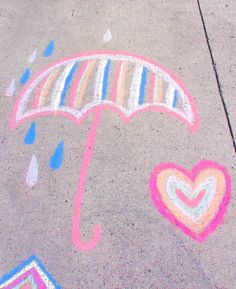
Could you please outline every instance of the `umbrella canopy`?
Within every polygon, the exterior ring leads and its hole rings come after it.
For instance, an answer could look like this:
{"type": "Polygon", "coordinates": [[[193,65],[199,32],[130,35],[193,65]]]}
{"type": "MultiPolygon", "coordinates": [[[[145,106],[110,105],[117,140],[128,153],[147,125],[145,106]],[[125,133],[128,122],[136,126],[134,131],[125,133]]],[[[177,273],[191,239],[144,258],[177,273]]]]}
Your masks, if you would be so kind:
{"type": "Polygon", "coordinates": [[[65,59],[53,64],[38,74],[27,84],[20,94],[15,106],[11,122],[11,126],[15,126],[22,121],[39,115],[50,114],[61,114],[69,118],[78,123],[84,119],[89,112],[99,109],[111,109],[120,113],[126,121],[130,120],[137,112],[148,110],[160,111],[170,113],[176,116],[186,123],[194,132],[197,129],[199,120],[198,114],[193,100],[190,94],[180,81],[168,71],[158,64],[139,56],[122,52],[94,52],[92,53],[82,54],[65,59]]]}

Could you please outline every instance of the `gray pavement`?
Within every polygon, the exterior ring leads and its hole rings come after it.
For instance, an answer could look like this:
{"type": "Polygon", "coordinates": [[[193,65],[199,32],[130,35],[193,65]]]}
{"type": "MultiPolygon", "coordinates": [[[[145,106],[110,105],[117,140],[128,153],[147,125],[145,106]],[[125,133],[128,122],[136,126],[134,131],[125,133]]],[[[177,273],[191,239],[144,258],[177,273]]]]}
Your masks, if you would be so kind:
{"type": "Polygon", "coordinates": [[[236,135],[235,101],[234,97],[235,77],[235,4],[234,0],[208,1],[200,0],[202,13],[217,71],[221,92],[218,85],[197,1],[184,0],[154,1],[113,1],[103,0],[95,1],[1,0],[0,5],[0,60],[1,71],[0,78],[1,87],[0,108],[0,152],[1,156],[0,171],[1,196],[0,201],[0,277],[31,256],[36,254],[56,281],[65,289],[129,288],[192,289],[236,288],[236,205],[234,187],[236,176],[235,153],[232,137],[236,135]],[[158,62],[178,76],[193,96],[199,111],[200,123],[198,130],[194,135],[183,122],[165,113],[147,112],[138,115],[128,124],[124,123],[117,113],[108,110],[103,112],[86,183],[82,209],[81,228],[84,241],[92,238],[93,225],[98,223],[103,227],[100,243],[90,252],[81,252],[74,247],[71,241],[71,224],[79,171],[92,117],[92,112],[81,125],[77,126],[66,118],[46,116],[35,119],[37,127],[37,138],[33,146],[25,145],[23,140],[31,121],[20,124],[15,130],[8,127],[16,97],[22,89],[19,79],[26,67],[30,67],[32,76],[51,63],[64,57],[97,50],[116,50],[139,54],[158,62]],[[222,223],[203,243],[198,243],[186,235],[158,212],[150,198],[149,177],[154,167],[161,163],[173,162],[189,170],[203,159],[214,161],[226,167],[232,182],[231,199],[222,223]],[[64,163],[58,171],[52,171],[47,165],[56,146],[62,139],[65,143],[64,163]],[[36,154],[39,164],[39,176],[37,184],[31,188],[26,185],[25,177],[32,154],[36,154]],[[49,58],[42,57],[43,49],[52,38],[55,42],[55,51],[49,58]],[[5,90],[14,77],[16,81],[16,93],[12,96],[5,96],[5,90]],[[36,60],[31,66],[26,60],[35,49],[39,50],[36,60]],[[111,41],[104,43],[103,36],[109,28],[112,34],[111,41]]]}
{"type": "Polygon", "coordinates": [[[207,33],[209,40],[210,47],[214,60],[215,67],[217,74],[219,86],[219,92],[223,98],[225,103],[227,112],[226,112],[229,119],[232,130],[232,136],[235,142],[235,133],[236,135],[235,125],[236,121],[234,112],[236,107],[235,106],[234,98],[235,82],[236,75],[235,72],[235,67],[236,63],[233,51],[236,43],[235,32],[235,27],[236,23],[234,15],[234,11],[236,10],[236,1],[202,1],[201,5],[204,18],[204,23],[207,29],[207,33]]]}

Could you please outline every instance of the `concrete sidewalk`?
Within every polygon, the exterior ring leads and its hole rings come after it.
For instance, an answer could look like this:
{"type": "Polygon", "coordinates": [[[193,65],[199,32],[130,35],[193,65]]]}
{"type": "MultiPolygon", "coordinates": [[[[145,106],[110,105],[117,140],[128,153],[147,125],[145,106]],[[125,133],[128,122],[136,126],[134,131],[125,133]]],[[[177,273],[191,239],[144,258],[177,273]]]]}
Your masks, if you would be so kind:
{"type": "Polygon", "coordinates": [[[207,31],[207,36],[209,39],[209,48],[212,55],[215,72],[218,84],[218,89],[224,103],[226,111],[225,112],[228,117],[228,119],[232,137],[235,143],[235,123],[236,123],[234,111],[236,110],[234,99],[235,78],[236,76],[234,67],[235,68],[236,63],[233,51],[233,47],[236,45],[235,28],[236,24],[234,14],[236,7],[235,1],[219,1],[215,2],[211,1],[203,1],[201,5],[203,17],[203,23],[207,31]]]}
{"type": "Polygon", "coordinates": [[[0,4],[0,64],[1,68],[0,129],[1,160],[0,237],[0,277],[31,256],[36,255],[63,289],[131,288],[192,289],[236,288],[236,207],[234,187],[236,176],[234,138],[236,134],[235,101],[234,97],[236,60],[234,53],[236,34],[235,18],[236,4],[235,0],[207,1],[192,1],[188,0],[118,1],[101,0],[97,1],[2,0],[0,4]],[[92,251],[84,252],[76,249],[71,240],[71,230],[74,200],[85,147],[93,117],[92,113],[78,126],[68,119],[62,117],[46,116],[33,119],[36,124],[36,141],[31,145],[24,145],[24,138],[32,121],[25,122],[10,130],[9,124],[17,97],[22,89],[20,79],[26,68],[30,66],[31,78],[50,64],[63,58],[93,51],[124,51],[137,54],[162,64],[182,81],[193,97],[199,112],[199,128],[194,134],[182,120],[165,113],[151,111],[138,114],[127,125],[116,112],[109,110],[103,112],[85,185],[82,207],[81,226],[82,240],[91,240],[94,224],[101,224],[102,232],[100,242],[92,251]],[[175,163],[189,171],[202,160],[213,161],[225,167],[231,179],[232,186],[230,203],[220,226],[201,243],[195,241],[161,215],[150,198],[149,179],[154,167],[162,163],[175,163]],[[60,169],[53,171],[47,165],[59,141],[64,141],[64,161],[60,169]],[[26,185],[26,174],[33,154],[37,157],[39,168],[38,182],[32,188],[26,185]],[[43,56],[44,49],[53,38],[56,50],[48,57],[43,56]],[[13,78],[16,83],[16,92],[11,96],[6,96],[5,91],[13,78]],[[37,48],[37,59],[31,64],[26,61],[37,48]],[[103,42],[103,36],[109,28],[112,36],[109,42],[103,42]]]}

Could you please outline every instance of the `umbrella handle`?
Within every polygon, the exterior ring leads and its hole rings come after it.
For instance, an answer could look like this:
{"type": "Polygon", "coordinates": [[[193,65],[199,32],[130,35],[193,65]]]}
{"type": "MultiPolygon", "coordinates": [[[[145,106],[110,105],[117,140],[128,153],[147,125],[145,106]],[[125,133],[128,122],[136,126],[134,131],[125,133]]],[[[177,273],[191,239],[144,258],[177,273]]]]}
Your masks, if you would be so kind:
{"type": "Polygon", "coordinates": [[[81,166],[79,178],[78,183],[78,187],[76,195],[74,202],[73,216],[72,227],[72,234],[71,232],[72,241],[76,248],[81,251],[89,251],[93,249],[99,241],[101,234],[101,225],[96,224],[93,229],[93,235],[92,239],[87,242],[84,242],[81,237],[80,226],[80,221],[82,202],[85,182],[93,152],[93,148],[95,143],[96,136],[96,132],[100,122],[102,110],[97,110],[95,114],[93,121],[91,125],[89,136],[86,145],[84,152],[82,165],[81,166]]]}

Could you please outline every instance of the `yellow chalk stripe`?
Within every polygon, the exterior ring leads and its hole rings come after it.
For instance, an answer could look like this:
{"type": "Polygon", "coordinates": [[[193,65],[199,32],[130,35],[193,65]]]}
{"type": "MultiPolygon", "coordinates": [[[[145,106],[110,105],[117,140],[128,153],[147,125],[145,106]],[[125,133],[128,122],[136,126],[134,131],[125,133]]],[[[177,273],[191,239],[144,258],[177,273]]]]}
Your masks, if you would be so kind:
{"type": "Polygon", "coordinates": [[[78,109],[81,105],[83,98],[84,94],[88,84],[89,78],[91,75],[96,62],[96,60],[91,61],[86,68],[83,76],[81,80],[80,87],[80,92],[77,103],[75,100],[76,106],[78,109]]]}
{"type": "Polygon", "coordinates": [[[57,77],[59,73],[60,70],[58,69],[54,71],[50,74],[43,87],[39,98],[39,107],[42,107],[44,104],[46,95],[47,95],[50,89],[52,84],[57,77]]]}
{"type": "Polygon", "coordinates": [[[158,97],[157,101],[158,103],[162,102],[163,98],[163,78],[161,77],[159,77],[158,82],[158,97]]]}
{"type": "Polygon", "coordinates": [[[123,63],[121,69],[119,79],[119,86],[117,91],[118,95],[118,100],[117,102],[122,105],[124,101],[125,87],[125,83],[127,68],[127,63],[123,63]]]}

